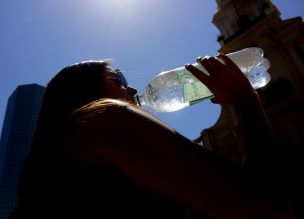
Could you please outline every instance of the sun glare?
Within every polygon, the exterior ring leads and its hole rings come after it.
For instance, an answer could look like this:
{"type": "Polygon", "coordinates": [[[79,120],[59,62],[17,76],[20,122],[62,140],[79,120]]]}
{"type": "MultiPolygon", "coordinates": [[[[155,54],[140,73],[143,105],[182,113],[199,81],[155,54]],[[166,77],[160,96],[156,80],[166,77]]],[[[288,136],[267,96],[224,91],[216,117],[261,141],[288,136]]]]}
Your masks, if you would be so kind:
{"type": "Polygon", "coordinates": [[[97,7],[101,7],[105,9],[115,13],[116,14],[115,12],[123,13],[127,13],[134,12],[138,10],[140,10],[140,8],[144,6],[144,1],[140,0],[92,0],[94,5],[97,7]]]}
{"type": "Polygon", "coordinates": [[[125,28],[133,26],[131,25],[136,25],[147,18],[147,10],[153,10],[157,4],[152,0],[145,1],[139,0],[90,0],[86,5],[95,17],[97,19],[102,19],[99,21],[103,21],[111,24],[116,27],[125,28]]]}

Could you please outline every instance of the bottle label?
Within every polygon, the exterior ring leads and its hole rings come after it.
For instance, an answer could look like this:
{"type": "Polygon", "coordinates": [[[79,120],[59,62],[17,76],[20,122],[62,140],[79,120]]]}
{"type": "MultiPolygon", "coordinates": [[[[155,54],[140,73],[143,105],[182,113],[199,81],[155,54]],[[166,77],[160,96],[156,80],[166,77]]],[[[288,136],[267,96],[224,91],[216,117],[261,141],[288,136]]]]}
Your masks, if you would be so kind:
{"type": "Polygon", "coordinates": [[[211,98],[213,95],[211,91],[195,77],[190,73],[185,70],[186,71],[181,71],[177,73],[177,78],[183,85],[183,94],[184,102],[189,102],[190,105],[194,104],[203,100],[207,98],[211,98]],[[188,82],[189,83],[185,83],[187,80],[188,82]],[[189,82],[190,80],[191,82],[190,84],[189,82]]]}
{"type": "Polygon", "coordinates": [[[191,105],[201,101],[207,98],[211,98],[213,95],[211,91],[203,84],[200,81],[189,84],[186,84],[184,85],[183,94],[185,102],[189,102],[190,104],[191,105]]]}

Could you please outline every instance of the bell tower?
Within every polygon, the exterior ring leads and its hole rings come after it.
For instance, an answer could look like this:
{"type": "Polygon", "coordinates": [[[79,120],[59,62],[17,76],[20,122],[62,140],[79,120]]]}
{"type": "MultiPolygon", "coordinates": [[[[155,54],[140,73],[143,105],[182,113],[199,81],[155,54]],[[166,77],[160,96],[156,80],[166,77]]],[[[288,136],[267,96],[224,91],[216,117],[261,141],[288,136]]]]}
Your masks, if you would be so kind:
{"type": "MultiPolygon", "coordinates": [[[[285,20],[280,17],[281,13],[271,0],[216,0],[217,6],[217,10],[213,17],[212,23],[218,28],[219,32],[217,40],[220,45],[219,52],[228,53],[249,47],[259,47],[263,49],[265,57],[270,60],[271,66],[268,72],[271,74],[271,80],[269,84],[262,88],[258,89],[262,99],[264,107],[278,136],[283,145],[288,145],[294,148],[304,145],[304,35],[304,25],[301,17],[295,17],[285,20]]],[[[222,107],[221,115],[217,122],[213,127],[203,130],[200,137],[196,141],[201,143],[205,147],[223,154],[233,159],[239,160],[237,147],[241,147],[242,141],[241,125],[236,116],[234,109],[230,107],[222,107]]]]}
{"type": "Polygon", "coordinates": [[[228,42],[245,32],[268,15],[273,14],[278,18],[280,17],[280,13],[270,0],[216,0],[218,7],[216,12],[213,18],[213,24],[219,29],[220,33],[217,39],[221,46],[224,46],[228,42]]]}

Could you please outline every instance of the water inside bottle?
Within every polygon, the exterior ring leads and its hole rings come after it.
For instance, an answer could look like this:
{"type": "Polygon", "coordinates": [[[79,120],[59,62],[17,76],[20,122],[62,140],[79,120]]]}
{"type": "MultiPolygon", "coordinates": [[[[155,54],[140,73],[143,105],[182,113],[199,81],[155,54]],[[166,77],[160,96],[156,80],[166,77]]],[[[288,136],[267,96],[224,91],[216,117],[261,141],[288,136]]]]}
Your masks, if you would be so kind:
{"type": "MultiPolygon", "coordinates": [[[[207,98],[211,98],[213,95],[208,88],[183,67],[172,70],[163,72],[154,77],[146,87],[142,95],[138,97],[139,104],[148,106],[148,108],[151,108],[156,111],[165,112],[172,112],[176,111],[203,100],[207,98]]],[[[227,55],[240,69],[247,77],[255,89],[265,86],[270,80],[270,76],[267,71],[270,66],[269,61],[263,57],[263,50],[259,48],[247,48],[227,55]]],[[[209,74],[203,66],[197,63],[192,64],[208,75],[209,74]]]]}
{"type": "Polygon", "coordinates": [[[144,95],[140,97],[141,101],[141,104],[150,106],[152,108],[157,111],[168,112],[173,112],[181,109],[187,106],[189,106],[189,103],[184,102],[183,95],[183,85],[179,85],[168,87],[163,87],[162,89],[156,88],[150,85],[148,85],[145,89],[144,95]]]}
{"type": "Polygon", "coordinates": [[[261,63],[264,54],[262,49],[257,47],[251,47],[239,51],[227,54],[227,55],[239,68],[244,74],[247,74],[252,68],[253,67],[260,63],[261,63]]]}

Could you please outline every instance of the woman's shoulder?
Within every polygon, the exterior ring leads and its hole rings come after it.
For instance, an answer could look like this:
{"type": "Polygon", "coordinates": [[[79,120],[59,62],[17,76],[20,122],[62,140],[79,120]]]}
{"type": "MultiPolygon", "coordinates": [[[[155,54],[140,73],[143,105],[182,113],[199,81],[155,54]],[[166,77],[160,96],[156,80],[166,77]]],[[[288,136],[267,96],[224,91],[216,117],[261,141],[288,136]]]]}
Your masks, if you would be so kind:
{"type": "Polygon", "coordinates": [[[90,136],[91,139],[96,139],[103,135],[103,142],[108,142],[112,143],[118,141],[117,136],[118,136],[126,142],[129,140],[134,143],[135,139],[139,140],[147,138],[152,133],[168,132],[175,133],[175,131],[150,113],[144,110],[132,103],[121,100],[111,99],[101,99],[90,103],[78,109],[71,114],[67,121],[67,129],[70,133],[70,136],[79,136],[90,136]]]}
{"type": "Polygon", "coordinates": [[[102,99],[90,103],[80,108],[73,112],[66,122],[65,135],[65,147],[73,156],[99,165],[100,160],[113,160],[112,156],[122,150],[124,155],[122,156],[126,156],[127,151],[131,151],[143,145],[143,142],[146,145],[151,143],[150,140],[147,144],[146,140],[151,138],[151,132],[158,136],[163,136],[162,143],[167,136],[175,132],[159,120],[135,105],[131,103],[120,100],[108,99],[102,99]]]}
{"type": "Polygon", "coordinates": [[[120,133],[122,128],[120,119],[123,117],[129,117],[127,108],[137,108],[130,103],[121,100],[107,99],[101,99],[89,103],[77,109],[69,115],[65,122],[64,147],[72,157],[100,166],[104,166],[104,160],[99,154],[100,149],[110,145],[113,140],[113,133],[120,133]]]}

